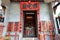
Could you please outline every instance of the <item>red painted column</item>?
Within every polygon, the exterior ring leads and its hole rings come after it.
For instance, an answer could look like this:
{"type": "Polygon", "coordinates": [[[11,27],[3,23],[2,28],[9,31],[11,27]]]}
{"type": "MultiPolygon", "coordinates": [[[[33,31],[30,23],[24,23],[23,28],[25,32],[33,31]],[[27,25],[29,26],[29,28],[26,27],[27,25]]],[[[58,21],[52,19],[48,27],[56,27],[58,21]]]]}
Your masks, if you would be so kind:
{"type": "Polygon", "coordinates": [[[7,31],[12,31],[12,26],[11,22],[8,22],[8,27],[7,31]]]}
{"type": "Polygon", "coordinates": [[[53,40],[53,35],[51,31],[50,32],[50,40],[53,40]]]}
{"type": "Polygon", "coordinates": [[[44,40],[41,38],[43,38],[43,34],[40,34],[40,40],[44,40]]]}
{"type": "Polygon", "coordinates": [[[53,40],[53,30],[54,30],[53,26],[53,22],[51,21],[49,21],[49,26],[50,36],[50,40],[53,40]]]}
{"type": "Polygon", "coordinates": [[[0,35],[1,37],[4,29],[4,25],[0,25],[0,35]]]}
{"type": "Polygon", "coordinates": [[[16,40],[16,22],[13,22],[13,29],[15,33],[14,36],[14,40],[16,40]]]}
{"type": "Polygon", "coordinates": [[[41,29],[40,17],[39,9],[38,11],[37,9],[37,14],[38,26],[38,36],[39,40],[41,40],[42,35],[40,35],[41,29]]]}
{"type": "Polygon", "coordinates": [[[20,14],[20,22],[18,24],[18,32],[21,32],[22,30],[23,18],[23,11],[21,11],[20,14]]]}
{"type": "Polygon", "coordinates": [[[18,32],[21,32],[22,30],[22,25],[20,21],[18,24],[18,32]]]}
{"type": "Polygon", "coordinates": [[[44,34],[44,40],[46,40],[46,36],[47,36],[45,31],[44,34]]]}
{"type": "Polygon", "coordinates": [[[10,32],[12,31],[12,23],[10,22],[8,22],[8,26],[7,33],[8,31],[8,36],[10,36],[10,32]]]}
{"type": "Polygon", "coordinates": [[[16,28],[16,22],[13,22],[13,27],[15,29],[13,29],[15,33],[17,30],[18,25],[16,28]]]}

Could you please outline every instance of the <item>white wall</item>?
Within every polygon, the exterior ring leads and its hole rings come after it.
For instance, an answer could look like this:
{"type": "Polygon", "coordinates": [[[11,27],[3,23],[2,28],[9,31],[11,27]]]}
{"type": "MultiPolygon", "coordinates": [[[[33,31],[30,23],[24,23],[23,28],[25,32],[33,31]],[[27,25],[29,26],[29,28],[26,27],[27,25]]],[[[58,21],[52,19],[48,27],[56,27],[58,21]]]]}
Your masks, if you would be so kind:
{"type": "Polygon", "coordinates": [[[11,22],[19,22],[20,20],[20,7],[19,3],[11,3],[10,8],[9,19],[8,21],[11,22]]]}
{"type": "MultiPolygon", "coordinates": [[[[20,20],[20,7],[19,3],[11,3],[10,7],[9,20],[7,21],[12,22],[19,22],[20,20]]],[[[49,9],[48,4],[42,3],[40,3],[40,20],[44,20],[45,21],[50,20],[49,9]]]]}
{"type": "Polygon", "coordinates": [[[5,25],[2,36],[4,37],[6,35],[8,24],[9,15],[10,11],[10,4],[8,5],[6,5],[5,15],[3,16],[5,16],[4,21],[4,27],[5,25]]]}
{"type": "Polygon", "coordinates": [[[5,36],[7,32],[8,22],[19,22],[20,20],[20,7],[19,3],[10,3],[10,4],[6,6],[5,17],[4,22],[5,28],[4,26],[3,36],[2,34],[3,38],[5,36]]]}
{"type": "Polygon", "coordinates": [[[3,0],[0,0],[0,9],[2,9],[1,5],[2,1],[3,0]]]}
{"type": "Polygon", "coordinates": [[[40,3],[40,19],[41,21],[45,21],[50,20],[49,9],[49,8],[48,4],[42,3],[40,3]]]}
{"type": "MultiPolygon", "coordinates": [[[[20,4],[18,3],[12,3],[11,2],[9,11],[10,13],[9,12],[7,16],[8,18],[8,22],[19,22],[20,20],[20,4]]],[[[40,3],[40,20],[44,20],[45,21],[50,20],[49,9],[49,8],[48,4],[42,3],[40,3]]],[[[20,40],[22,39],[22,33],[18,34],[20,35],[20,40]]],[[[7,21],[7,20],[6,19],[6,21],[7,21]]]]}
{"type": "MultiPolygon", "coordinates": [[[[10,11],[8,19],[8,22],[19,22],[20,20],[20,3],[11,3],[10,6],[10,11]]],[[[22,33],[18,33],[20,32],[16,33],[19,35],[19,40],[22,40],[22,33]]],[[[22,25],[22,27],[23,27],[23,26],[22,25]]]]}

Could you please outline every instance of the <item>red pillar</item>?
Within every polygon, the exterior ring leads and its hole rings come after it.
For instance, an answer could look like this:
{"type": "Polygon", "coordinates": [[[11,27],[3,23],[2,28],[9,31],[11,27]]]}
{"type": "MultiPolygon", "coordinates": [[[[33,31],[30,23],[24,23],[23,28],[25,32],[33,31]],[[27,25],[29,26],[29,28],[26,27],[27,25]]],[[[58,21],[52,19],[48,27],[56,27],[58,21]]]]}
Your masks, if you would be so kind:
{"type": "Polygon", "coordinates": [[[8,31],[12,31],[12,23],[10,22],[8,22],[8,27],[7,31],[10,32],[8,31]]]}
{"type": "Polygon", "coordinates": [[[18,25],[16,28],[16,22],[13,22],[13,27],[15,29],[13,29],[15,33],[17,30],[18,25]]]}
{"type": "Polygon", "coordinates": [[[53,40],[53,35],[51,31],[50,34],[50,40],[53,40]]]}
{"type": "Polygon", "coordinates": [[[43,36],[44,35],[40,33],[39,35],[38,33],[38,39],[41,40],[42,40],[43,36]]]}
{"type": "Polygon", "coordinates": [[[22,31],[21,22],[19,22],[18,25],[18,32],[21,32],[22,31]]]}
{"type": "Polygon", "coordinates": [[[45,31],[44,34],[44,40],[46,40],[46,36],[47,36],[45,31]]]}

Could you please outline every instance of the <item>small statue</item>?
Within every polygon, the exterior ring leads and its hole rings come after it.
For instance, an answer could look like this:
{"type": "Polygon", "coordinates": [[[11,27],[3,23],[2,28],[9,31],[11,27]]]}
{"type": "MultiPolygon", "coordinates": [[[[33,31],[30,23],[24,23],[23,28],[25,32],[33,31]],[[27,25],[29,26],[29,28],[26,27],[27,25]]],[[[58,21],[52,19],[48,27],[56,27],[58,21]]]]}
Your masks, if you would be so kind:
{"type": "Polygon", "coordinates": [[[27,32],[27,34],[26,35],[30,37],[34,37],[34,27],[31,25],[27,25],[29,26],[25,27],[25,29],[27,32]]]}

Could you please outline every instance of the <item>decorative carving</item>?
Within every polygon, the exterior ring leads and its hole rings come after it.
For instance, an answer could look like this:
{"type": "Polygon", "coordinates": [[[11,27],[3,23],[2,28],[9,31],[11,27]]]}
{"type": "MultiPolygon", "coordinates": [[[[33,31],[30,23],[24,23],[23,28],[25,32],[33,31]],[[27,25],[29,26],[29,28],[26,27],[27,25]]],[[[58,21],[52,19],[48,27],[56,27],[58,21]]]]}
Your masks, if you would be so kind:
{"type": "Polygon", "coordinates": [[[8,22],[8,30],[6,30],[11,32],[12,31],[16,32],[18,28],[18,22],[8,22]]]}
{"type": "Polygon", "coordinates": [[[39,2],[20,2],[20,6],[21,10],[39,10],[40,6],[39,8],[39,2]]]}
{"type": "Polygon", "coordinates": [[[52,21],[41,21],[41,31],[53,31],[54,30],[53,23],[52,21]]]}
{"type": "Polygon", "coordinates": [[[22,26],[20,21],[18,24],[18,32],[21,32],[22,30],[22,26]]]}

